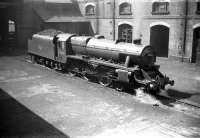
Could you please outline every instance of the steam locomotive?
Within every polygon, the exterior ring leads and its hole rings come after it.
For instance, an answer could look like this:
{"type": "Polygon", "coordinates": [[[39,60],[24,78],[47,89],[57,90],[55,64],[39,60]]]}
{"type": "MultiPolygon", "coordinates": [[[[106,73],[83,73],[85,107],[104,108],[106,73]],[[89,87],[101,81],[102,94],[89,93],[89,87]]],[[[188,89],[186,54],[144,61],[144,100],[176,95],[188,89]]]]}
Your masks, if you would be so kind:
{"type": "Polygon", "coordinates": [[[32,62],[36,62],[44,65],[50,68],[55,68],[58,70],[63,70],[74,74],[85,79],[97,82],[105,86],[113,87],[119,90],[141,88],[145,90],[146,92],[157,93],[162,89],[164,89],[167,84],[174,85],[174,81],[163,75],[159,70],[159,66],[155,65],[156,57],[155,53],[152,47],[139,44],[125,43],[127,42],[119,41],[108,40],[101,36],[79,36],[74,34],[59,32],[61,31],[52,31],[46,30],[33,35],[32,38],[28,42],[28,54],[30,55],[32,62]]]}

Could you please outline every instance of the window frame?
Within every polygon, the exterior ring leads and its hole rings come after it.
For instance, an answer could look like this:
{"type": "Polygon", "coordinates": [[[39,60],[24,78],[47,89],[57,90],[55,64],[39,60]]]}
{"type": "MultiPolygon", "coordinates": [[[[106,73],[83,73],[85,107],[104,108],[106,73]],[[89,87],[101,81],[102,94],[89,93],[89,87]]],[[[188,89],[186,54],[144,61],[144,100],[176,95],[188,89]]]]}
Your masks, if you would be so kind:
{"type": "Polygon", "coordinates": [[[119,15],[132,15],[132,7],[131,3],[127,2],[124,2],[120,4],[119,7],[119,15]],[[121,11],[123,10],[121,9],[128,7],[129,5],[130,9],[128,12],[121,11]],[[123,6],[123,7],[122,8],[122,6],[123,6]]]}
{"type": "Polygon", "coordinates": [[[85,9],[85,15],[88,16],[92,16],[96,15],[95,9],[96,9],[94,5],[90,4],[86,6],[85,9]],[[90,8],[90,6],[93,10],[93,12],[89,12],[89,10],[92,10],[88,8],[90,8]]]}
{"type": "Polygon", "coordinates": [[[196,4],[196,14],[200,14],[200,1],[197,1],[196,4]]]}
{"type": "Polygon", "coordinates": [[[118,39],[125,42],[130,43],[132,43],[133,39],[133,26],[129,24],[125,24],[127,23],[123,24],[122,24],[118,26],[118,39]]]}
{"type": "Polygon", "coordinates": [[[157,1],[156,1],[152,3],[152,15],[163,15],[171,13],[169,11],[169,7],[170,3],[166,1],[161,2],[157,1]],[[161,10],[161,6],[165,6],[165,10],[161,10]]]}

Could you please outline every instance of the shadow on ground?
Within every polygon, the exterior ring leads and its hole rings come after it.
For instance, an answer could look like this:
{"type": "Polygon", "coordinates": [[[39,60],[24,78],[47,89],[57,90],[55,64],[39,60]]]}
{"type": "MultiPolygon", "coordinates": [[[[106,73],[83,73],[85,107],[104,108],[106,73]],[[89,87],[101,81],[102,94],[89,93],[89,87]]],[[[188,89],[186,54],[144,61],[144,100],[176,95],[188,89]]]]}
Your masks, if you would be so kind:
{"type": "Polygon", "coordinates": [[[197,105],[199,104],[200,94],[200,93],[192,93],[184,92],[173,89],[169,89],[165,91],[164,92],[164,93],[159,94],[162,96],[159,96],[159,95],[155,97],[163,104],[171,107],[172,106],[174,105],[172,104],[177,102],[177,100],[182,100],[188,103],[197,105]]]}
{"type": "Polygon", "coordinates": [[[177,90],[172,89],[168,89],[166,92],[166,94],[170,97],[175,98],[179,100],[179,99],[183,99],[190,98],[193,94],[179,91],[177,90]]]}
{"type": "Polygon", "coordinates": [[[69,136],[67,136],[63,133],[34,113],[9,95],[3,90],[0,87],[0,137],[50,137],[69,138],[69,136]]]}

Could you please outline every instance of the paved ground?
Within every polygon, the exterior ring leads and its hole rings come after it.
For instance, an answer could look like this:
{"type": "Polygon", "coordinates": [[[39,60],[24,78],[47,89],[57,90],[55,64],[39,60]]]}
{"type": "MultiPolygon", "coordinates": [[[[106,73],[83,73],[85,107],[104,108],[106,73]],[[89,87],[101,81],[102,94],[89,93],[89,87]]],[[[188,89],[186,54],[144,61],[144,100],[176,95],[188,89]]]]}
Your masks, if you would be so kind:
{"type": "MultiPolygon", "coordinates": [[[[200,111],[192,108],[174,103],[167,103],[163,100],[159,100],[148,95],[142,94],[138,96],[126,93],[121,93],[109,88],[106,88],[98,84],[88,82],[79,78],[68,75],[64,75],[42,67],[25,62],[22,57],[11,56],[13,57],[2,56],[0,59],[0,129],[0,137],[3,136],[7,137],[10,136],[25,137],[29,136],[46,137],[44,136],[59,137],[94,138],[128,137],[143,138],[196,138],[200,137],[200,111]]],[[[178,84],[174,88],[179,89],[178,84]]]]}
{"type": "Polygon", "coordinates": [[[167,91],[163,92],[163,95],[167,95],[171,97],[174,97],[181,100],[195,105],[200,106],[200,65],[198,65],[190,63],[186,63],[178,61],[170,60],[163,58],[158,58],[157,63],[158,64],[161,66],[160,70],[172,79],[176,80],[175,81],[175,86],[171,86],[167,87],[167,91]]]}

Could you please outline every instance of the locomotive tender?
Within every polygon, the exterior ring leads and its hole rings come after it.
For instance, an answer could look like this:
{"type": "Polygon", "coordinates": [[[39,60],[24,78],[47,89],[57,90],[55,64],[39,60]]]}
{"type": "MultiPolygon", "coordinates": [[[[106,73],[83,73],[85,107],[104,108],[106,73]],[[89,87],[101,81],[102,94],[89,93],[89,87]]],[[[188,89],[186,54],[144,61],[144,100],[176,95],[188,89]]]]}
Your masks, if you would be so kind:
{"type": "Polygon", "coordinates": [[[126,88],[131,89],[139,88],[140,87],[144,89],[148,92],[158,93],[160,89],[164,89],[167,84],[174,85],[174,81],[163,75],[159,70],[159,66],[155,65],[156,57],[154,50],[151,46],[147,46],[122,42],[123,41],[118,41],[108,40],[101,37],[83,36],[78,36],[74,34],[65,33],[53,30],[46,30],[33,35],[31,40],[28,41],[28,52],[31,57],[32,62],[36,62],[44,65],[48,67],[66,71],[71,72],[86,79],[88,79],[99,83],[105,86],[113,87],[121,90],[126,88]]]}

